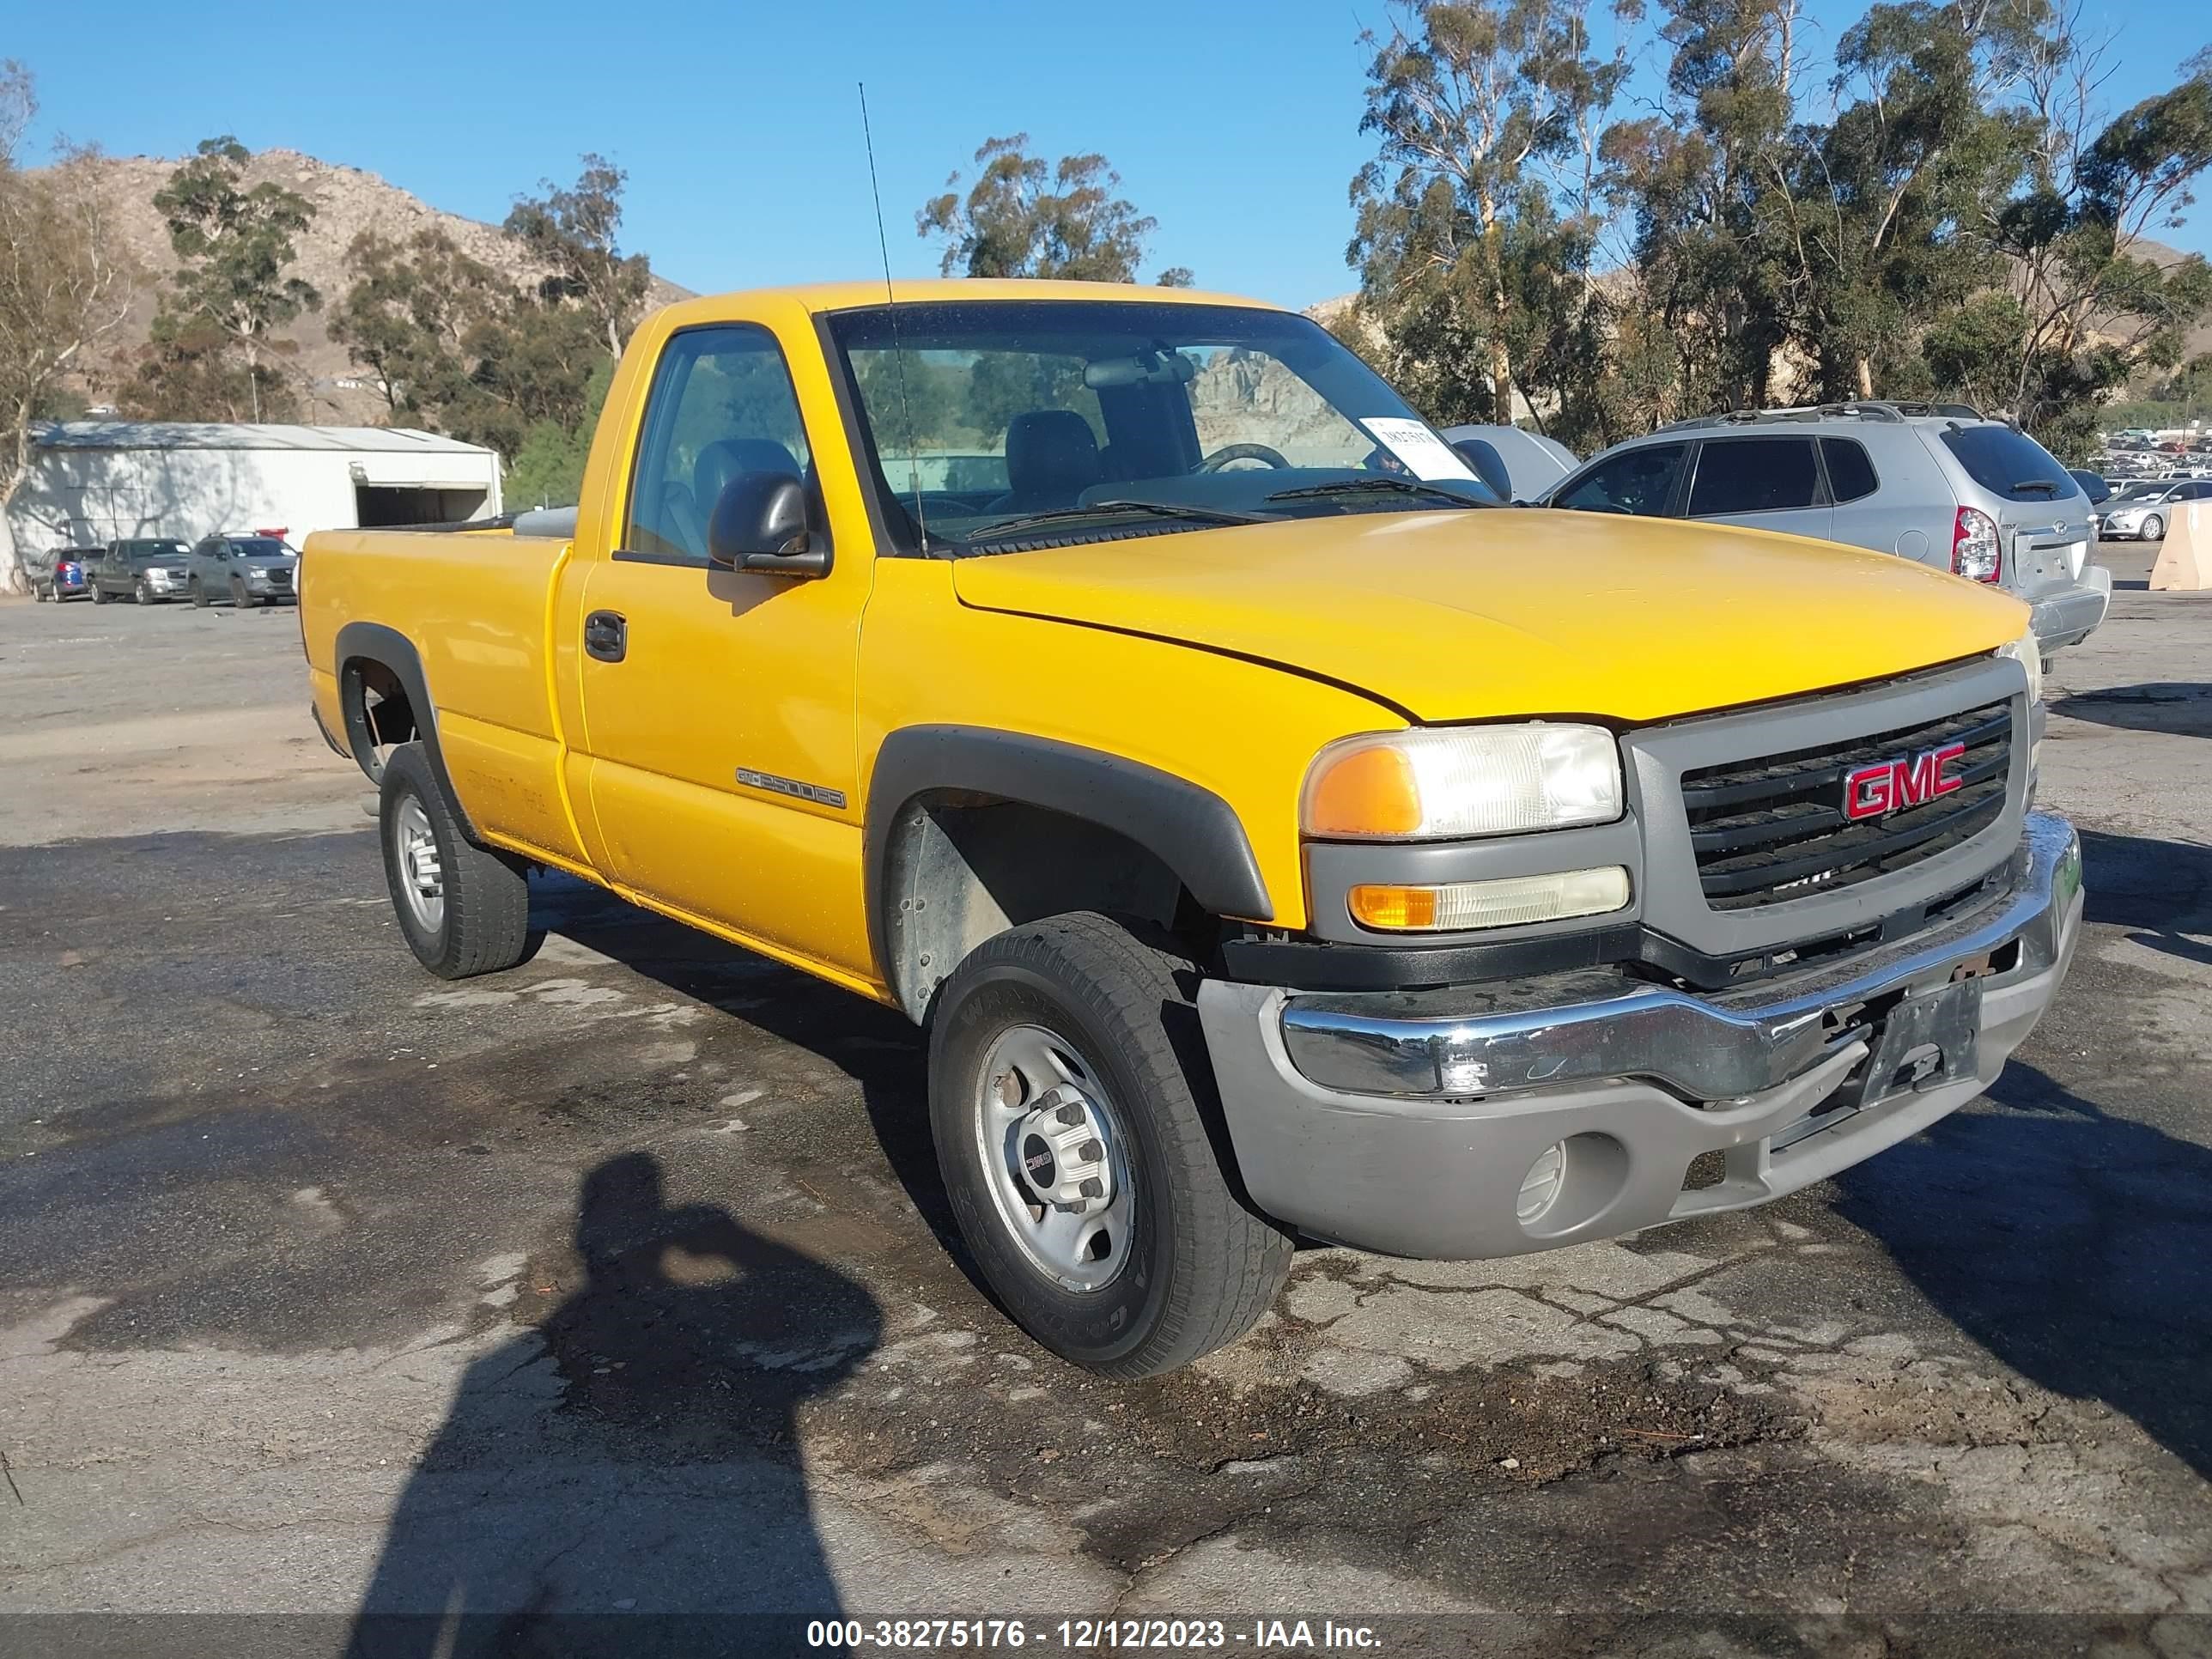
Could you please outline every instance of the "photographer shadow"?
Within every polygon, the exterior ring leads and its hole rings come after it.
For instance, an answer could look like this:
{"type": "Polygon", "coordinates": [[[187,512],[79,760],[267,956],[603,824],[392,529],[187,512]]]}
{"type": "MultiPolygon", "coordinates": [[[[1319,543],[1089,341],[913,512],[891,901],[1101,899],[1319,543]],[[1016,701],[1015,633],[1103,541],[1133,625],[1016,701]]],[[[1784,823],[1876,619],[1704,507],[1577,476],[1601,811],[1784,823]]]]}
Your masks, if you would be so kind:
{"type": "Polygon", "coordinates": [[[469,1366],[442,1427],[401,1496],[345,1649],[349,1659],[539,1654],[772,1653],[801,1650],[807,1621],[838,1618],[842,1603],[817,1533],[797,1433],[801,1404],[837,1386],[879,1342],[883,1317],[872,1296],[844,1274],[745,1228],[719,1206],[668,1206],[658,1160],[630,1152],[597,1166],[582,1181],[574,1241],[585,1281],[538,1325],[469,1366]]]}

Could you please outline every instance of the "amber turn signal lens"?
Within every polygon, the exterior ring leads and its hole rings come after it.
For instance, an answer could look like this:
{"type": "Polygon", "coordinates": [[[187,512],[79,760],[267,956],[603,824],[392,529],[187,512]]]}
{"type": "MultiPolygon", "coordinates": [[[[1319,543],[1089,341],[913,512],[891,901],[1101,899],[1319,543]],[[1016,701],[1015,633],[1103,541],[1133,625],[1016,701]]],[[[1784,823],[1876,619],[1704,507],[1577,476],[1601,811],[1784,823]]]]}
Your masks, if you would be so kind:
{"type": "Polygon", "coordinates": [[[1376,746],[1356,750],[1334,761],[1314,778],[1305,806],[1305,831],[1315,836],[1392,836],[1413,835],[1422,824],[1422,805],[1413,762],[1401,749],[1376,746]]]}
{"type": "Polygon", "coordinates": [[[1379,932],[1443,932],[1520,925],[1608,912],[1624,908],[1631,897],[1628,872],[1620,866],[1577,871],[1436,885],[1361,884],[1352,887],[1347,899],[1351,915],[1360,926],[1379,932]]]}

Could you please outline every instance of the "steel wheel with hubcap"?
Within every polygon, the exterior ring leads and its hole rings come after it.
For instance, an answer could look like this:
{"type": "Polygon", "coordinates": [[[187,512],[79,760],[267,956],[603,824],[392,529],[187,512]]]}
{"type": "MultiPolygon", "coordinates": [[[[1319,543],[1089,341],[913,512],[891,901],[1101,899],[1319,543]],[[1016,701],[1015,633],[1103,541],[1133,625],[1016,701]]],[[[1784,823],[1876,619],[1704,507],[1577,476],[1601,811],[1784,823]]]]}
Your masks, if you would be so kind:
{"type": "Polygon", "coordinates": [[[441,977],[457,979],[510,968],[531,957],[542,936],[530,929],[528,882],[522,860],[471,842],[446,794],[445,785],[419,742],[395,748],[385,769],[380,792],[380,830],[387,884],[400,929],[420,963],[441,977]]]}
{"type": "Polygon", "coordinates": [[[434,935],[443,929],[445,912],[443,873],[434,831],[421,800],[410,795],[401,801],[392,816],[393,855],[400,872],[399,895],[417,926],[425,934],[434,935]]]}
{"type": "Polygon", "coordinates": [[[1134,1185],[1127,1164],[1123,1138],[1105,1090],[1066,1037],[1042,1026],[1023,1024],[1005,1031],[985,1059],[976,1097],[976,1131],[980,1158],[1000,1218],[1035,1267],[1071,1291],[1102,1290],[1123,1269],[1135,1211],[1134,1185]]]}
{"type": "Polygon", "coordinates": [[[1239,1337],[1267,1310],[1291,1265],[1288,1233],[1251,1208],[1226,1155],[1211,1074],[1191,998],[1191,966],[1102,915],[1073,912],[1012,927],[978,945],[936,992],[931,1024],[930,1107],[940,1173],[977,1271],[1003,1309],[1042,1344],[1072,1362],[1113,1378],[1133,1378],[1175,1369],[1239,1337]]]}
{"type": "Polygon", "coordinates": [[[142,578],[135,581],[133,593],[134,602],[142,605],[149,604],[153,601],[150,590],[145,580],[142,578]]]}

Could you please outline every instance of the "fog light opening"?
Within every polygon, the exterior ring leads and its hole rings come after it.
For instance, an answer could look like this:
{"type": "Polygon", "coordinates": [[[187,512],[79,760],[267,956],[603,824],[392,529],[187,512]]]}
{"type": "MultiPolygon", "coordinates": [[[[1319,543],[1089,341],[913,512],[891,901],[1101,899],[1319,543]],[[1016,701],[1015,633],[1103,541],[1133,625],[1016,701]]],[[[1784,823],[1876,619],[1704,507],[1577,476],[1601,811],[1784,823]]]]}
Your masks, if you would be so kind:
{"type": "Polygon", "coordinates": [[[1607,1134],[1584,1132],[1553,1144],[1537,1157],[1524,1176],[1516,1204],[1516,1217],[1525,1231],[1534,1237],[1560,1237],[1586,1225],[1610,1210],[1626,1188],[1631,1164],[1626,1146],[1607,1134]]]}
{"type": "Polygon", "coordinates": [[[1539,1218],[1555,1201],[1565,1182],[1565,1153],[1564,1142],[1555,1142],[1536,1158],[1523,1177],[1516,1202],[1516,1216],[1524,1225],[1539,1218]]]}

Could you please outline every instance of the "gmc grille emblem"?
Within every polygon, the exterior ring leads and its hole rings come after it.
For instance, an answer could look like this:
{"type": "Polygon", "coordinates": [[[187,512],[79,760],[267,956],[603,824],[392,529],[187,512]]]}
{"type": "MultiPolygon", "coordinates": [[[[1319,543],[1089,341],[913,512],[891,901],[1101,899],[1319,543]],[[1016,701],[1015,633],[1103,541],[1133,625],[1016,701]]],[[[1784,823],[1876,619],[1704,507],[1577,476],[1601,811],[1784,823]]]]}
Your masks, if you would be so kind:
{"type": "Polygon", "coordinates": [[[1919,805],[1961,788],[1964,781],[1951,769],[1965,753],[1964,743],[1954,743],[1902,758],[1882,761],[1851,771],[1845,775],[1843,809],[1847,820],[1856,821],[1881,817],[1910,807],[1919,805]]]}

